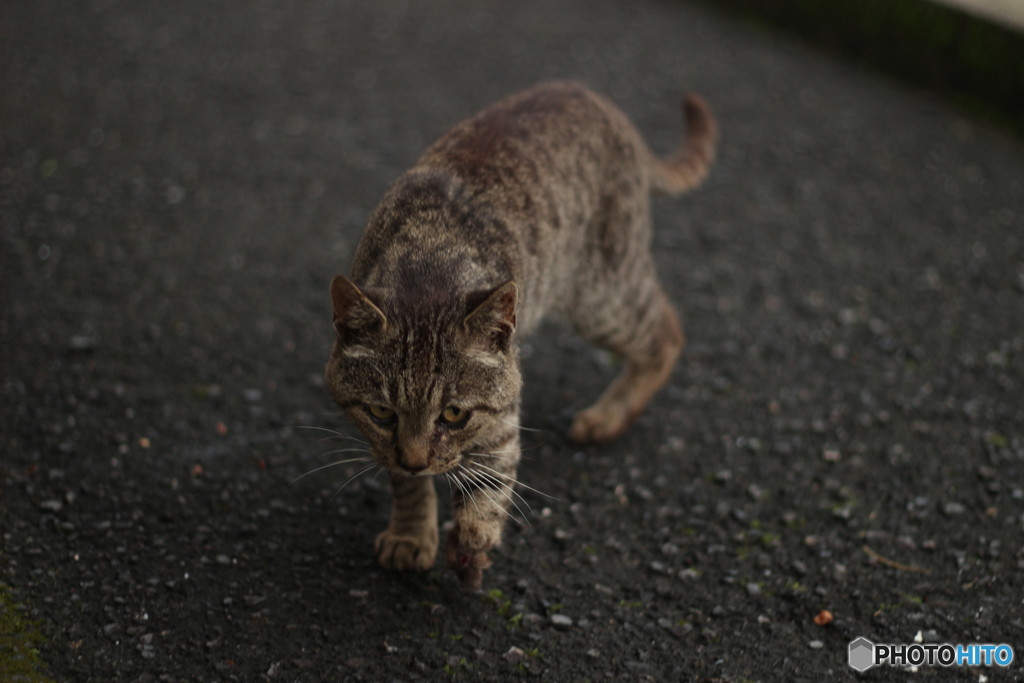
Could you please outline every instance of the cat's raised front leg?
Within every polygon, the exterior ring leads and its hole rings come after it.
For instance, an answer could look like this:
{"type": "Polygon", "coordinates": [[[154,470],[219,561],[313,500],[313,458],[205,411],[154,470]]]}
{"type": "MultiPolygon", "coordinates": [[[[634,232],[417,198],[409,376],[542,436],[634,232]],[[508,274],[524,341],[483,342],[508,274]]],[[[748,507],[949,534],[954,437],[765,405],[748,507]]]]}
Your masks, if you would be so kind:
{"type": "Polygon", "coordinates": [[[436,496],[432,477],[412,477],[397,473],[391,475],[392,503],[392,514],[389,527],[377,537],[375,547],[377,560],[384,569],[400,570],[427,570],[433,565],[437,554],[439,541],[436,496]]]}
{"type": "Polygon", "coordinates": [[[482,584],[483,571],[491,565],[487,552],[500,543],[505,522],[511,516],[510,509],[516,508],[515,500],[519,495],[513,489],[520,452],[518,435],[517,431],[499,445],[466,459],[450,474],[455,485],[453,489],[454,527],[448,535],[446,553],[447,566],[455,571],[466,590],[479,590],[482,584]]]}

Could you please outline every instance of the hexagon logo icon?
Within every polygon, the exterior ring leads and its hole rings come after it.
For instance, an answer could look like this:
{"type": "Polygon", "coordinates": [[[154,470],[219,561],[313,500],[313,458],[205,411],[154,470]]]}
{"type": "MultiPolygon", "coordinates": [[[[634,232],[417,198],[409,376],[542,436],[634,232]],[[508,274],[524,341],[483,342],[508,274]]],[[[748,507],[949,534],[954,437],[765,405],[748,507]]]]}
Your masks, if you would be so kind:
{"type": "Polygon", "coordinates": [[[849,666],[859,672],[865,671],[874,665],[874,644],[862,636],[849,643],[849,653],[848,660],[849,666]]]}

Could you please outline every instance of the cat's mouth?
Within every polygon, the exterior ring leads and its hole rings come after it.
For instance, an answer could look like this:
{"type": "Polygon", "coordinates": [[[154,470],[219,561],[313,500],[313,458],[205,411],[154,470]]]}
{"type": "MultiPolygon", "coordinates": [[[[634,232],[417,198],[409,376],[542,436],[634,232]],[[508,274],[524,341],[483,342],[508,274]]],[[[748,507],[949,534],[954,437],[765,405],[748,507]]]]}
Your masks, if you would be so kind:
{"type": "Polygon", "coordinates": [[[445,463],[440,465],[436,463],[428,463],[421,466],[411,466],[396,460],[391,468],[391,472],[398,472],[410,478],[418,478],[441,475],[457,467],[462,458],[458,458],[452,463],[445,463]]]}
{"type": "Polygon", "coordinates": [[[394,455],[378,457],[378,461],[386,463],[386,469],[393,473],[403,475],[410,478],[418,478],[444,475],[454,471],[464,464],[472,463],[477,455],[474,448],[470,447],[469,449],[455,454],[451,457],[445,458],[441,457],[431,458],[429,462],[415,463],[403,462],[401,458],[394,455]]]}
{"type": "Polygon", "coordinates": [[[461,464],[469,459],[469,453],[460,453],[459,456],[443,463],[431,463],[422,467],[409,467],[400,463],[396,467],[410,478],[417,478],[429,476],[440,476],[456,470],[461,464]]]}
{"type": "Polygon", "coordinates": [[[405,467],[400,467],[400,471],[410,478],[418,478],[432,476],[440,473],[431,471],[430,467],[421,469],[411,470],[405,467]]]}

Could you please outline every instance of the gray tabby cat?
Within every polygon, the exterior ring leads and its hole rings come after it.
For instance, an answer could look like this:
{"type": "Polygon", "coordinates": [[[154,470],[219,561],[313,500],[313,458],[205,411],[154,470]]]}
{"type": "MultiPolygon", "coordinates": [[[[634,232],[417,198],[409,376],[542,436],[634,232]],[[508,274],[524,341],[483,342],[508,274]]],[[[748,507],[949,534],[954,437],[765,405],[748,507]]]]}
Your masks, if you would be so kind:
{"type": "Polygon", "coordinates": [[[390,526],[376,538],[376,555],[383,568],[420,571],[432,567],[438,550],[437,506],[432,475],[445,474],[454,485],[454,527],[447,538],[446,561],[467,588],[479,589],[490,549],[500,543],[504,521],[512,505],[519,446],[520,373],[518,343],[550,311],[566,316],[585,339],[624,357],[626,367],[595,404],[575,415],[568,436],[578,443],[604,442],[621,435],[668,378],[685,340],[674,308],[659,284],[649,249],[651,238],[649,195],[652,190],[676,194],[699,185],[713,160],[717,128],[706,103],[692,94],[683,99],[688,134],[680,149],[666,161],[655,158],[629,120],[613,104],[576,83],[558,82],[538,86],[500,101],[447,133],[392,185],[370,219],[356,251],[350,277],[336,276],[331,285],[336,337],[325,372],[331,396],[367,438],[375,458],[389,471],[393,498],[390,526]]]}

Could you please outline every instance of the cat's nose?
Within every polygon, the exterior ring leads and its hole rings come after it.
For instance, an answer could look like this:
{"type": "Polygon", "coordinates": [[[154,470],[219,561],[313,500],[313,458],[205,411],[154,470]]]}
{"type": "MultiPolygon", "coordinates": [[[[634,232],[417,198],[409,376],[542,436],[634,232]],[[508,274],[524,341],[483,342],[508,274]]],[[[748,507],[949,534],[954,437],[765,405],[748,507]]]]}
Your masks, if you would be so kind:
{"type": "Polygon", "coordinates": [[[410,440],[400,444],[398,451],[398,462],[401,467],[412,474],[416,474],[426,469],[429,464],[429,450],[425,444],[417,440],[410,440]]]}

